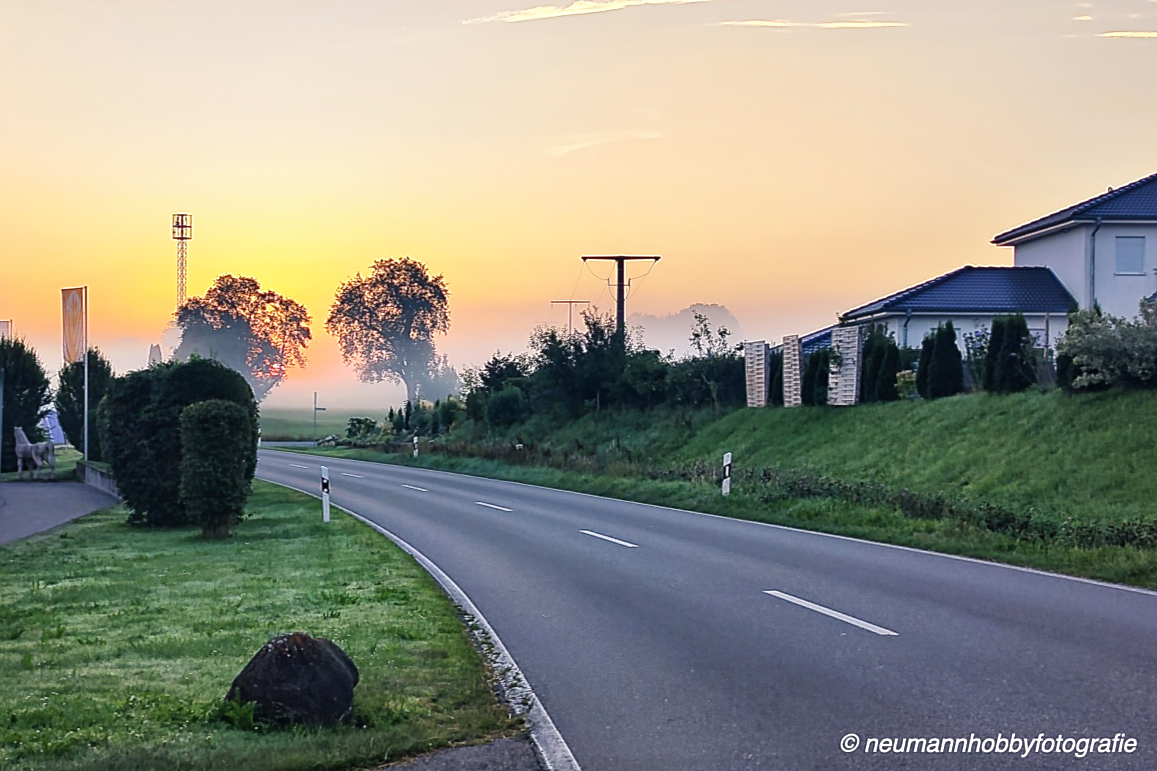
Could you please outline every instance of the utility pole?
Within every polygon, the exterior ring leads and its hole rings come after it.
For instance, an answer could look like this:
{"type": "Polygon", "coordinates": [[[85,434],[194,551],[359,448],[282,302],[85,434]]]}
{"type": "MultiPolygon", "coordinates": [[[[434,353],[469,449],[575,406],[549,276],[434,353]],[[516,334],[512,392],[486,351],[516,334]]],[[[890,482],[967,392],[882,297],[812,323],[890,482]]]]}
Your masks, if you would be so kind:
{"type": "Polygon", "coordinates": [[[589,306],[590,301],[560,300],[556,301],[550,301],[552,305],[559,304],[564,304],[568,305],[568,337],[572,332],[572,322],[573,306],[576,304],[584,304],[589,306]]]}
{"type": "Polygon", "coordinates": [[[652,256],[634,255],[619,255],[615,256],[605,255],[597,256],[583,256],[582,260],[586,262],[590,260],[608,260],[616,262],[617,270],[617,283],[616,332],[621,335],[625,334],[625,290],[628,283],[625,277],[625,262],[635,260],[648,260],[656,262],[662,258],[656,255],[652,256]]]}
{"type": "Polygon", "coordinates": [[[317,413],[320,411],[324,411],[327,409],[323,407],[318,407],[317,402],[317,392],[313,392],[313,440],[317,442],[317,413]]]}

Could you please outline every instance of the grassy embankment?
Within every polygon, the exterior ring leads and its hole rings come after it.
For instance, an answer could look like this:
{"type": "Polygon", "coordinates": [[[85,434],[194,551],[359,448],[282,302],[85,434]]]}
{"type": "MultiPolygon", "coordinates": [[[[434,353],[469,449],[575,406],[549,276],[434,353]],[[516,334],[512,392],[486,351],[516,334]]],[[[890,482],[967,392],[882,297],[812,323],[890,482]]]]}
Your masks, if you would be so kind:
{"type": "Polygon", "coordinates": [[[491,692],[487,674],[453,607],[427,573],[384,538],[340,512],[324,526],[315,499],[257,481],[249,506],[250,516],[228,541],[207,542],[196,529],[150,530],[127,527],[123,507],[102,510],[49,533],[0,547],[0,769],[318,769],[368,766],[452,743],[469,743],[513,732],[517,726],[491,692]],[[234,676],[271,635],[297,630],[332,639],[345,649],[360,669],[353,724],[329,729],[268,730],[247,726],[245,713],[225,709],[222,700],[234,676]]]}
{"type": "MultiPolygon", "coordinates": [[[[1006,396],[972,395],[930,402],[914,401],[841,410],[823,408],[742,410],[720,415],[672,412],[603,414],[547,431],[542,424],[516,427],[501,445],[451,441],[441,455],[427,451],[418,462],[435,467],[549,485],[954,553],[1142,586],[1157,587],[1157,550],[1127,546],[1079,546],[1064,537],[1067,528],[1154,522],[1157,478],[1150,470],[1157,457],[1157,393],[1117,392],[1073,396],[1055,392],[1006,396]],[[1036,529],[1058,528],[1061,538],[1019,536],[961,517],[906,514],[886,503],[849,500],[863,490],[929,497],[962,505],[996,507],[998,516],[1029,518],[1036,529]],[[825,479],[846,495],[802,494],[766,483],[764,472],[825,479]],[[723,500],[715,477],[723,451],[734,453],[733,493],[723,500]],[[521,453],[508,448],[512,437],[527,445],[521,453]]],[[[339,455],[412,463],[408,457],[366,450],[338,450],[339,455]]]]}

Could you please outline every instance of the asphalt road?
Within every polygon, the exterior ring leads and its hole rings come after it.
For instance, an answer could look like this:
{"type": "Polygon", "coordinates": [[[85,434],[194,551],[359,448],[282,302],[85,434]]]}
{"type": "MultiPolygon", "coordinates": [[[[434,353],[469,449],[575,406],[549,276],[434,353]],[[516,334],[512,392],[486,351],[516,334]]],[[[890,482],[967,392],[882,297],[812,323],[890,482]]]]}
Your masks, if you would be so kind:
{"type": "Polygon", "coordinates": [[[506,645],[581,765],[586,771],[664,769],[1157,769],[1157,594],[887,546],[561,491],[425,470],[262,450],[257,476],[317,494],[322,463],[330,468],[332,503],[361,514],[409,542],[440,567],[467,593],[506,645]],[[909,741],[908,752],[894,752],[894,741],[909,741]]]}

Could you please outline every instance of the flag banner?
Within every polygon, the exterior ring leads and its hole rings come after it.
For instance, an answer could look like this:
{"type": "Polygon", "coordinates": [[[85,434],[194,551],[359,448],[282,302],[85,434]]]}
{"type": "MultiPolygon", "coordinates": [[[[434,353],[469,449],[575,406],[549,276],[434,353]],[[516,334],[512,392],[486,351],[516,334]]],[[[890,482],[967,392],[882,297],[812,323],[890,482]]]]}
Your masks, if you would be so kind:
{"type": "Polygon", "coordinates": [[[10,338],[12,333],[11,327],[12,323],[11,320],[0,320],[0,340],[10,338]]]}
{"type": "Polygon", "coordinates": [[[65,363],[83,362],[87,338],[87,328],[86,287],[62,289],[63,323],[63,358],[65,363]]]}

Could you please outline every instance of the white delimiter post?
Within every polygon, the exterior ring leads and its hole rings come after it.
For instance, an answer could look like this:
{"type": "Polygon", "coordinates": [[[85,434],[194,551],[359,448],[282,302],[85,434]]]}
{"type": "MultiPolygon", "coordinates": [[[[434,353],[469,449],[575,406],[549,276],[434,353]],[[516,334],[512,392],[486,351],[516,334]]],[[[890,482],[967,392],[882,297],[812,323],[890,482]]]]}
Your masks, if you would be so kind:
{"type": "Polygon", "coordinates": [[[330,522],[330,485],[328,468],[325,466],[321,466],[321,482],[323,513],[323,522],[326,523],[330,522]]]}
{"type": "Polygon", "coordinates": [[[419,456],[419,440],[417,434],[413,438],[413,457],[416,458],[419,456]]]}
{"type": "Polygon", "coordinates": [[[723,455],[723,470],[722,491],[722,495],[726,496],[730,494],[731,480],[731,473],[732,453],[728,452],[723,455]]]}

